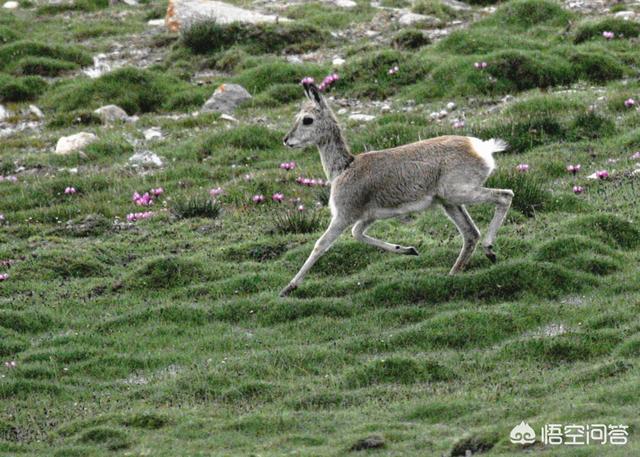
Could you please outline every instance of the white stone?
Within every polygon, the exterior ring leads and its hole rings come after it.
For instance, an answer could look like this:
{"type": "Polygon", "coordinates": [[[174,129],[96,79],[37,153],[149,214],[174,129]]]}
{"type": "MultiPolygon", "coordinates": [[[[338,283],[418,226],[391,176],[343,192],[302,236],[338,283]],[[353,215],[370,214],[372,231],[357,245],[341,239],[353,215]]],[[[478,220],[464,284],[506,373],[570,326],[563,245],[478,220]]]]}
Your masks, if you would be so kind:
{"type": "Polygon", "coordinates": [[[447,110],[443,110],[445,109],[441,110],[438,114],[439,119],[440,118],[443,118],[447,116],[448,114],[447,110]]]}
{"type": "Polygon", "coordinates": [[[615,17],[618,18],[625,20],[630,20],[635,18],[636,17],[636,13],[632,11],[619,11],[614,14],[615,17]]]}
{"type": "Polygon", "coordinates": [[[148,25],[151,26],[155,27],[164,26],[165,24],[165,19],[152,19],[147,22],[148,25]]]}
{"type": "Polygon", "coordinates": [[[43,113],[36,105],[30,104],[28,108],[29,112],[30,113],[37,117],[39,119],[45,118],[43,113]]]}
{"type": "Polygon", "coordinates": [[[222,24],[237,22],[245,23],[282,22],[289,21],[289,19],[272,15],[267,15],[235,6],[224,2],[209,0],[169,0],[165,23],[169,31],[176,32],[189,27],[198,21],[215,19],[217,23],[222,24]]]}
{"type": "Polygon", "coordinates": [[[447,110],[451,111],[456,109],[457,106],[455,102],[448,102],[446,106],[447,110]]]}
{"type": "Polygon", "coordinates": [[[407,12],[400,16],[398,20],[399,24],[406,26],[413,25],[417,23],[429,23],[438,22],[431,16],[423,15],[415,13],[407,12]]]}
{"type": "Polygon", "coordinates": [[[227,114],[231,114],[241,103],[252,98],[248,91],[243,87],[237,84],[222,84],[216,89],[214,93],[205,103],[202,109],[203,112],[218,112],[227,114]]]}
{"type": "Polygon", "coordinates": [[[99,116],[103,124],[110,124],[119,121],[126,121],[130,118],[123,109],[116,105],[106,105],[95,110],[94,113],[99,116]]]}
{"type": "Polygon", "coordinates": [[[163,163],[162,159],[157,155],[151,151],[140,151],[131,156],[128,161],[133,167],[146,166],[151,166],[162,167],[163,163]]]}
{"type": "Polygon", "coordinates": [[[97,140],[97,136],[95,134],[86,132],[82,132],[65,137],[61,137],[57,142],[55,152],[56,154],[65,155],[78,151],[97,140]]]}
{"type": "Polygon", "coordinates": [[[364,114],[358,113],[354,113],[349,116],[349,120],[353,121],[362,122],[369,122],[375,119],[375,116],[371,115],[364,114]]]}
{"type": "Polygon", "coordinates": [[[238,122],[238,120],[234,117],[227,114],[222,114],[220,117],[221,120],[223,120],[231,122],[238,122]]]}
{"type": "Polygon", "coordinates": [[[11,112],[8,110],[2,105],[0,105],[0,121],[2,121],[7,118],[11,115],[11,112]]]}
{"type": "Polygon", "coordinates": [[[129,6],[138,6],[138,1],[136,0],[122,0],[122,2],[129,6]]]}
{"type": "Polygon", "coordinates": [[[345,61],[346,63],[345,59],[338,57],[337,57],[333,59],[332,64],[334,67],[338,67],[344,65],[345,61]]]}
{"type": "Polygon", "coordinates": [[[348,9],[353,8],[357,6],[356,2],[352,0],[333,0],[334,4],[339,7],[348,9]]]}
{"type": "Polygon", "coordinates": [[[385,104],[381,106],[380,111],[384,113],[390,112],[391,110],[391,106],[387,104],[385,104]]]}
{"type": "Polygon", "coordinates": [[[154,140],[158,140],[163,138],[163,135],[160,129],[161,128],[153,127],[144,131],[143,134],[145,138],[145,140],[149,141],[154,140]]]}
{"type": "Polygon", "coordinates": [[[3,4],[3,8],[8,9],[16,9],[19,7],[19,3],[16,1],[8,1],[3,4]]]}

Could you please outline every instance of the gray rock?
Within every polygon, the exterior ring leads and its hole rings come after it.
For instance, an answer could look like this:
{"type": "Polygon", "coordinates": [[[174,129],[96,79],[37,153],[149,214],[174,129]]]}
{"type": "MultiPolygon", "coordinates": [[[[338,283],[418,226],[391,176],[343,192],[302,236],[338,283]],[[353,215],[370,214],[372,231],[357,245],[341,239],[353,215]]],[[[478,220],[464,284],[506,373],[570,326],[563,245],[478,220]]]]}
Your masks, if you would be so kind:
{"type": "Polygon", "coordinates": [[[97,140],[97,136],[95,134],[86,132],[81,132],[76,134],[60,138],[56,145],[55,154],[64,155],[72,153],[80,150],[97,140]]]}
{"type": "Polygon", "coordinates": [[[213,19],[222,24],[237,22],[248,23],[262,23],[264,22],[289,21],[289,19],[271,15],[267,15],[235,6],[224,2],[209,0],[169,0],[166,18],[166,25],[170,32],[176,32],[183,30],[200,21],[213,19]]]}
{"type": "Polygon", "coordinates": [[[163,166],[163,162],[161,158],[157,155],[151,151],[140,151],[131,156],[128,161],[131,166],[136,167],[146,167],[150,166],[161,167],[163,166]]]}
{"type": "Polygon", "coordinates": [[[120,121],[124,122],[129,120],[129,116],[127,114],[123,109],[116,105],[107,105],[102,107],[95,110],[94,113],[99,116],[103,124],[111,124],[120,121]]]}
{"type": "Polygon", "coordinates": [[[163,139],[163,135],[161,129],[156,127],[152,127],[144,131],[143,134],[145,138],[145,140],[149,141],[154,140],[158,140],[163,139]]]}
{"type": "Polygon", "coordinates": [[[364,114],[358,113],[354,113],[349,116],[349,120],[353,121],[362,122],[369,122],[375,119],[375,116],[371,115],[364,114]]]}
{"type": "Polygon", "coordinates": [[[223,84],[217,88],[214,93],[205,103],[202,109],[203,112],[218,112],[226,114],[230,114],[243,102],[252,98],[248,91],[243,87],[237,84],[223,84]]]}
{"type": "Polygon", "coordinates": [[[401,15],[398,20],[399,24],[406,26],[413,25],[417,23],[424,23],[433,24],[438,22],[438,20],[432,16],[423,15],[410,12],[408,12],[401,15]]]}

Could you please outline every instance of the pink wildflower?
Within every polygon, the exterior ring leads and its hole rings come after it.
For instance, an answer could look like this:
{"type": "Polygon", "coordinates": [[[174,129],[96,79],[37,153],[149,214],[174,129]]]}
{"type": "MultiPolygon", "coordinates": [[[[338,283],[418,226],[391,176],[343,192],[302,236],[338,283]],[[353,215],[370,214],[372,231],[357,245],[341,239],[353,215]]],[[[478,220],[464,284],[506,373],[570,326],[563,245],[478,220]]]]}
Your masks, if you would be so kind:
{"type": "Polygon", "coordinates": [[[610,31],[603,31],[602,35],[605,39],[610,40],[614,38],[615,36],[614,32],[610,31]]]}
{"type": "Polygon", "coordinates": [[[73,187],[66,187],[64,191],[65,194],[74,194],[78,191],[73,187]]]}
{"type": "Polygon", "coordinates": [[[573,189],[572,189],[575,194],[580,194],[584,192],[584,188],[582,186],[577,185],[573,186],[573,189]]]}
{"type": "Polygon", "coordinates": [[[212,188],[209,192],[210,196],[214,198],[215,198],[222,194],[223,193],[223,189],[220,187],[216,187],[218,188],[212,188]]]}
{"type": "Polygon", "coordinates": [[[142,195],[135,191],[132,197],[132,201],[137,205],[142,206],[148,206],[152,204],[153,204],[153,199],[151,195],[147,192],[146,192],[142,195]]]}
{"type": "Polygon", "coordinates": [[[321,84],[318,87],[319,90],[322,91],[329,87],[339,79],[339,76],[335,73],[325,77],[321,84]]]}
{"type": "Polygon", "coordinates": [[[277,192],[272,195],[272,200],[275,202],[282,202],[284,199],[284,194],[280,193],[281,192],[277,192]]]}
{"type": "Polygon", "coordinates": [[[305,77],[301,80],[300,84],[310,84],[314,83],[314,78],[310,77],[305,77]]]}
{"type": "Polygon", "coordinates": [[[257,204],[264,202],[265,198],[264,195],[259,194],[252,196],[252,201],[257,204]]]}
{"type": "Polygon", "coordinates": [[[640,160],[640,151],[636,152],[631,156],[632,161],[633,160],[640,160]]]}
{"type": "Polygon", "coordinates": [[[474,63],[474,67],[477,69],[483,69],[487,68],[488,65],[487,62],[483,61],[481,62],[476,62],[474,63]]]}
{"type": "Polygon", "coordinates": [[[529,169],[529,165],[525,163],[520,163],[522,164],[517,165],[516,169],[520,172],[527,172],[529,169]]]}
{"type": "Polygon", "coordinates": [[[144,211],[146,212],[141,212],[131,213],[127,214],[126,219],[129,222],[135,222],[139,220],[151,218],[154,214],[154,212],[150,211],[144,211]]]}
{"type": "Polygon", "coordinates": [[[399,71],[399,67],[396,65],[395,65],[388,70],[388,74],[391,75],[395,74],[399,71]]]}
{"type": "Polygon", "coordinates": [[[609,176],[609,174],[607,170],[598,170],[600,171],[596,171],[596,177],[599,179],[603,180],[608,178],[609,176]]]}
{"type": "Polygon", "coordinates": [[[580,171],[581,167],[580,163],[575,165],[568,165],[566,169],[567,169],[567,171],[575,175],[576,174],[580,171]]]}
{"type": "Polygon", "coordinates": [[[161,187],[158,188],[149,190],[152,195],[157,197],[164,193],[164,189],[161,187]]]}
{"type": "Polygon", "coordinates": [[[4,274],[0,274],[0,282],[2,281],[6,281],[9,277],[10,276],[6,273],[2,273],[4,274]]]}
{"type": "Polygon", "coordinates": [[[5,367],[10,368],[16,368],[17,364],[16,361],[6,361],[5,363],[5,367]]]}
{"type": "Polygon", "coordinates": [[[280,164],[280,168],[288,171],[296,168],[296,163],[293,161],[289,162],[284,162],[280,164]]]}
{"type": "Polygon", "coordinates": [[[636,103],[634,99],[632,98],[628,98],[628,99],[624,101],[624,103],[625,107],[630,108],[634,106],[635,106],[636,103]]]}
{"type": "Polygon", "coordinates": [[[465,125],[465,124],[464,120],[457,120],[452,124],[453,128],[459,129],[464,127],[465,125]]]}
{"type": "Polygon", "coordinates": [[[297,208],[297,210],[301,212],[305,210],[305,209],[304,205],[299,205],[297,208]]]}

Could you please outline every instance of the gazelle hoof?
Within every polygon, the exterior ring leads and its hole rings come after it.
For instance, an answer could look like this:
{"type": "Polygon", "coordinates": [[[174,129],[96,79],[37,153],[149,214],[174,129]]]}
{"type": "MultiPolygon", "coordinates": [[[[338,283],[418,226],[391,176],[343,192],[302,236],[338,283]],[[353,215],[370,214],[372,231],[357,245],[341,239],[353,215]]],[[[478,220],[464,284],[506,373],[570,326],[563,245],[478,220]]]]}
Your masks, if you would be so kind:
{"type": "Polygon", "coordinates": [[[406,253],[404,254],[408,255],[419,256],[419,252],[413,247],[409,247],[406,253]]]}
{"type": "Polygon", "coordinates": [[[290,284],[283,289],[282,290],[279,295],[280,297],[284,297],[288,296],[291,292],[297,288],[297,285],[293,284],[290,284]]]}

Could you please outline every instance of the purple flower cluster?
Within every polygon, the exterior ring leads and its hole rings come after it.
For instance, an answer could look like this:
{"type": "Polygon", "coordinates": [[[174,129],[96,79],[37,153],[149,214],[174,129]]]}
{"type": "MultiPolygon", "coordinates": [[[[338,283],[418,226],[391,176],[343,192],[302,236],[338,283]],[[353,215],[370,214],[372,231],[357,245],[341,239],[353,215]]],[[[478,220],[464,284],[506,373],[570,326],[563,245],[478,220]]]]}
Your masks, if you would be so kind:
{"type": "Polygon", "coordinates": [[[523,173],[528,171],[529,169],[529,165],[525,163],[522,163],[516,166],[516,170],[523,173]]]}
{"type": "Polygon", "coordinates": [[[309,178],[307,178],[300,176],[296,179],[296,183],[307,186],[311,187],[314,186],[322,186],[326,185],[325,181],[321,179],[309,178]]]}
{"type": "Polygon", "coordinates": [[[291,162],[284,162],[280,164],[280,168],[288,171],[296,168],[296,163],[293,161],[289,161],[291,162]]]}
{"type": "Polygon", "coordinates": [[[625,107],[630,108],[634,107],[636,103],[636,102],[633,98],[629,98],[624,101],[624,103],[625,107]]]}
{"type": "Polygon", "coordinates": [[[602,35],[605,39],[610,40],[614,38],[615,36],[614,32],[610,31],[603,31],[602,35]]]}
{"type": "Polygon", "coordinates": [[[603,180],[608,179],[609,177],[609,172],[606,170],[600,170],[595,172],[595,174],[598,179],[603,180]]]}
{"type": "Polygon", "coordinates": [[[134,192],[133,197],[132,195],[132,200],[136,205],[141,206],[151,206],[154,202],[154,198],[159,196],[164,192],[163,188],[155,188],[157,189],[152,189],[148,192],[141,195],[137,192],[134,192]]]}
{"type": "Polygon", "coordinates": [[[317,88],[321,91],[323,91],[328,88],[332,85],[337,81],[339,80],[339,78],[338,74],[334,73],[325,77],[321,84],[317,88]]]}
{"type": "Polygon", "coordinates": [[[257,204],[263,203],[265,200],[265,199],[264,195],[260,194],[259,194],[252,196],[252,201],[257,204]]]}
{"type": "Polygon", "coordinates": [[[300,84],[304,85],[307,84],[312,84],[315,82],[314,78],[310,77],[305,77],[301,80],[300,84]]]}
{"type": "Polygon", "coordinates": [[[7,273],[3,273],[1,274],[0,275],[0,282],[5,281],[9,278],[9,275],[7,273]]]}
{"type": "Polygon", "coordinates": [[[277,192],[272,195],[272,200],[275,202],[282,202],[284,199],[284,194],[279,192],[277,192]]]}
{"type": "Polygon", "coordinates": [[[129,222],[135,222],[139,220],[147,219],[151,217],[155,214],[153,211],[144,211],[146,212],[141,212],[131,213],[127,214],[126,219],[129,222]]]}
{"type": "Polygon", "coordinates": [[[218,188],[212,188],[209,192],[210,196],[214,198],[215,198],[222,194],[225,191],[220,187],[216,187],[218,188]]]}
{"type": "Polygon", "coordinates": [[[65,194],[70,195],[68,194],[73,194],[77,193],[77,190],[73,187],[70,186],[65,188],[64,193],[65,194]]]}
{"type": "Polygon", "coordinates": [[[479,70],[487,68],[488,65],[487,62],[483,61],[481,62],[475,62],[474,64],[474,68],[479,69],[479,70]]]}
{"type": "Polygon", "coordinates": [[[9,182],[14,183],[18,181],[18,179],[17,177],[13,175],[5,176],[0,175],[0,182],[6,181],[9,182]]]}

